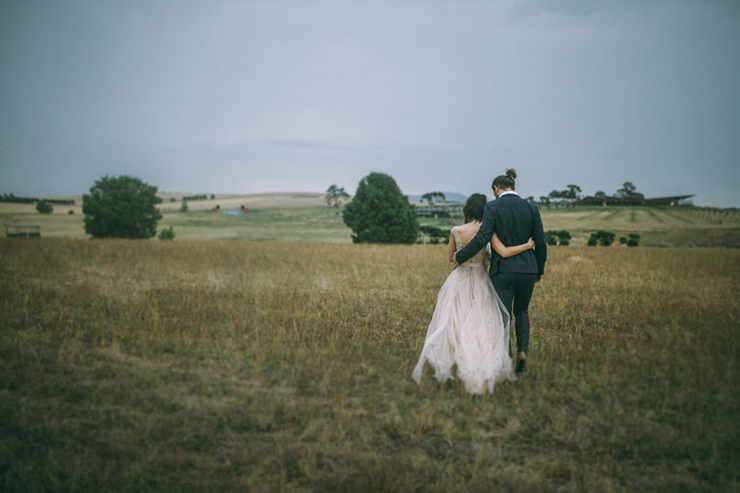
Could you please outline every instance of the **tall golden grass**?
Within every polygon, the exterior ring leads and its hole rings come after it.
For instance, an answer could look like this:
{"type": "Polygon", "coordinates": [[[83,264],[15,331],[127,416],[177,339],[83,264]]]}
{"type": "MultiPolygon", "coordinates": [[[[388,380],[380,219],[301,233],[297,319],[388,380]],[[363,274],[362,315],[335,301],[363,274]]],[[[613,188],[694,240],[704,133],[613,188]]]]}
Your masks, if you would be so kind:
{"type": "Polygon", "coordinates": [[[457,381],[439,386],[427,373],[419,387],[410,379],[440,287],[450,269],[443,246],[377,246],[271,243],[91,241],[46,239],[39,241],[0,240],[2,323],[0,342],[0,490],[229,491],[729,491],[740,487],[738,355],[740,252],[731,250],[553,247],[545,279],[536,289],[531,313],[533,324],[529,370],[519,381],[497,385],[494,396],[470,397],[457,381]]]}

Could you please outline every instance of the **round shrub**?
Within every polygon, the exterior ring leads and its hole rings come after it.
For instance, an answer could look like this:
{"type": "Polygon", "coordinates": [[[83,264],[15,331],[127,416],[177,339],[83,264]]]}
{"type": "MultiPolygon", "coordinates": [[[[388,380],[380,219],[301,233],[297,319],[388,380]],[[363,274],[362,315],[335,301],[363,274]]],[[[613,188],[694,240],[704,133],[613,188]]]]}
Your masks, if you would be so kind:
{"type": "Polygon", "coordinates": [[[548,230],[546,233],[546,241],[548,245],[555,245],[568,246],[572,238],[570,233],[566,230],[548,230]]]}
{"type": "Polygon", "coordinates": [[[53,205],[48,202],[44,200],[40,200],[37,202],[36,209],[37,211],[42,214],[49,214],[53,212],[53,205]]]}
{"type": "Polygon", "coordinates": [[[601,230],[592,234],[588,241],[588,246],[594,246],[598,244],[605,246],[610,246],[614,241],[616,237],[614,233],[607,231],[601,230]]]}

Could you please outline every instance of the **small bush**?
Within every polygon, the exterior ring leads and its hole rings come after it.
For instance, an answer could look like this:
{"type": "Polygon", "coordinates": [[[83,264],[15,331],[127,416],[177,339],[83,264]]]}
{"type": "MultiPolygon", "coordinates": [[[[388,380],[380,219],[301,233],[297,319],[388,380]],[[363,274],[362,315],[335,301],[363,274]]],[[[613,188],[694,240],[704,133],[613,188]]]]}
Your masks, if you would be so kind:
{"type": "Polygon", "coordinates": [[[69,210],[68,213],[68,215],[74,215],[75,211],[74,213],[74,210],[69,210]]]}
{"type": "Polygon", "coordinates": [[[572,238],[570,234],[567,230],[550,230],[546,232],[546,240],[548,245],[555,245],[568,246],[572,238]]]}
{"type": "Polygon", "coordinates": [[[630,234],[627,236],[629,236],[626,243],[628,247],[636,247],[639,245],[640,235],[634,234],[630,234]]]}
{"type": "Polygon", "coordinates": [[[39,213],[44,214],[48,214],[53,212],[53,206],[48,202],[44,200],[39,200],[36,206],[36,209],[39,213]]]}
{"type": "Polygon", "coordinates": [[[171,203],[176,202],[176,199],[173,197],[172,196],[169,200],[171,203]]]}
{"type": "Polygon", "coordinates": [[[172,226],[167,227],[169,228],[165,228],[161,230],[160,231],[158,237],[161,240],[174,240],[175,236],[175,234],[174,230],[172,226]]]}
{"type": "Polygon", "coordinates": [[[210,197],[211,199],[215,199],[215,194],[211,194],[210,197]]]}
{"type": "Polygon", "coordinates": [[[610,246],[614,241],[616,237],[614,233],[607,231],[601,230],[593,233],[588,241],[588,246],[594,246],[598,244],[604,246],[610,246]]]}
{"type": "Polygon", "coordinates": [[[627,242],[627,238],[625,237],[620,237],[619,239],[620,245],[625,245],[627,242]]]}
{"type": "Polygon", "coordinates": [[[183,197],[180,208],[180,212],[188,212],[188,207],[187,202],[183,197]]]}
{"type": "Polygon", "coordinates": [[[420,227],[420,236],[419,240],[422,244],[424,241],[424,235],[426,235],[429,239],[428,243],[433,244],[438,244],[448,236],[448,231],[434,226],[425,225],[420,227]]]}

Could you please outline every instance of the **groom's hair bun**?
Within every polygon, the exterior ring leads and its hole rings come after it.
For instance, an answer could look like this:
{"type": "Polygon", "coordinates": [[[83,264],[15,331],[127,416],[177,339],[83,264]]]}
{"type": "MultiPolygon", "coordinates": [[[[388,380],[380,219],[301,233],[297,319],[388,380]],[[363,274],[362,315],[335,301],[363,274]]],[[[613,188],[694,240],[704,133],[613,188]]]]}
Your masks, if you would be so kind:
{"type": "Polygon", "coordinates": [[[507,169],[505,175],[500,175],[494,179],[492,185],[492,189],[495,189],[497,187],[503,189],[515,189],[515,181],[517,174],[515,169],[507,169]]]}

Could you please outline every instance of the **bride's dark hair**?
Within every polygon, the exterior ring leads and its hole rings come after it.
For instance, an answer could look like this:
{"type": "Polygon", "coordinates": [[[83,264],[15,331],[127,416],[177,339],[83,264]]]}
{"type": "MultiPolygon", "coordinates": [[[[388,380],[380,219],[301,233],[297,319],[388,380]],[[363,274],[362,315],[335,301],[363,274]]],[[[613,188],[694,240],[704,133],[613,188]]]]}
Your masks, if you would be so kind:
{"type": "Polygon", "coordinates": [[[500,175],[494,179],[492,185],[492,190],[496,187],[503,189],[515,189],[515,179],[517,178],[517,174],[515,169],[507,169],[505,175],[500,175]]]}
{"type": "Polygon", "coordinates": [[[487,201],[486,195],[477,193],[471,195],[467,200],[463,209],[463,213],[465,224],[475,220],[477,221],[481,221],[483,216],[484,207],[487,201]]]}

